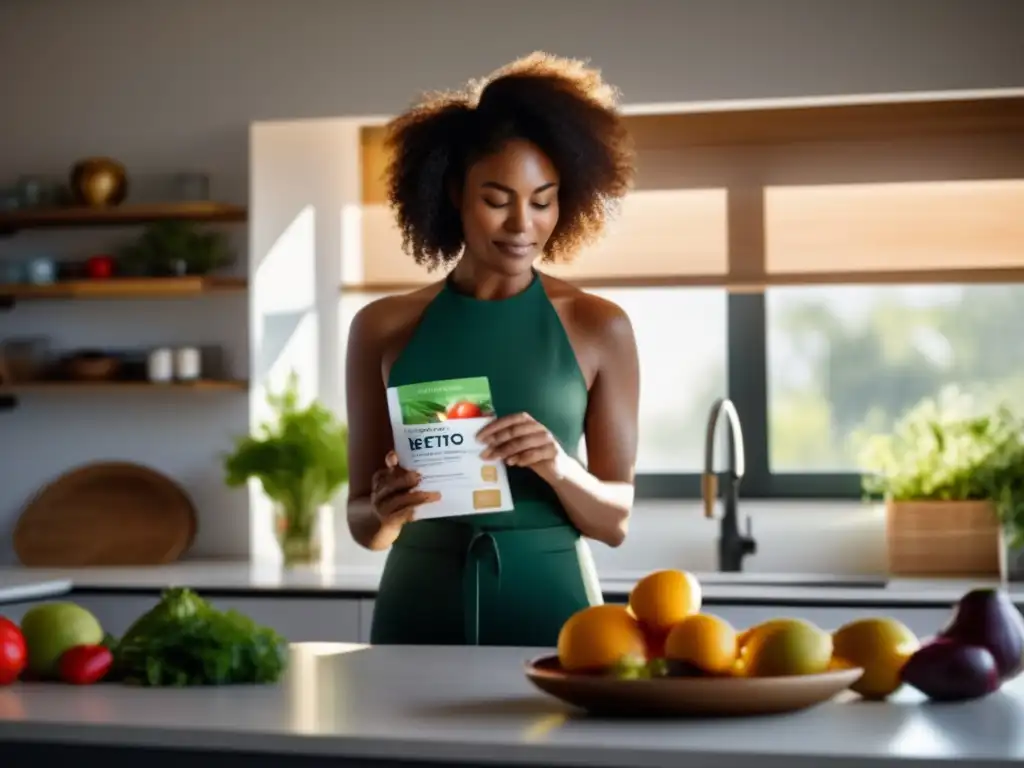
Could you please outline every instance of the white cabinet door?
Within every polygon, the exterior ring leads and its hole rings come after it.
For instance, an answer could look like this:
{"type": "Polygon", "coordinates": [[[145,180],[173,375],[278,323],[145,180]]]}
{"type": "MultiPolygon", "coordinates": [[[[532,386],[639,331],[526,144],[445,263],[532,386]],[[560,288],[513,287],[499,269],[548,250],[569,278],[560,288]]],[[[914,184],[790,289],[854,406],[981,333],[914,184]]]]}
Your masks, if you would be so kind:
{"type": "Polygon", "coordinates": [[[363,599],[359,601],[359,642],[366,643],[370,643],[370,631],[372,623],[374,607],[374,600],[370,599],[363,599]]]}
{"type": "MultiPolygon", "coordinates": [[[[360,642],[360,606],[358,600],[339,598],[244,597],[222,597],[214,595],[209,598],[210,603],[222,610],[233,609],[250,617],[257,623],[271,627],[290,642],[318,641],[323,642],[360,642]]],[[[106,630],[116,636],[122,634],[137,618],[157,604],[158,595],[118,594],[73,594],[68,598],[94,613],[106,630]]]]}

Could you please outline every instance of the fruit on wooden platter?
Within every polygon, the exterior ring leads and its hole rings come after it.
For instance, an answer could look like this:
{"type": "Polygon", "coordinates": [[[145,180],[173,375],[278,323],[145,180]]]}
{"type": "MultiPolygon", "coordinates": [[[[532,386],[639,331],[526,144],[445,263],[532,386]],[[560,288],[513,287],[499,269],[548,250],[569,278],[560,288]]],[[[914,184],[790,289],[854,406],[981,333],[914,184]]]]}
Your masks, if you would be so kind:
{"type": "Polygon", "coordinates": [[[744,638],[739,654],[736,673],[748,677],[769,677],[822,674],[829,670],[832,659],[832,639],[829,633],[804,619],[784,617],[770,620],[761,625],[751,628],[744,638]]]}
{"type": "Polygon", "coordinates": [[[648,642],[648,655],[654,659],[664,655],[664,645],[670,630],[684,618],[699,611],[702,603],[702,592],[700,582],[690,573],[677,570],[657,570],[637,581],[629,596],[628,607],[631,613],[638,620],[648,642]]]}
{"type": "Polygon", "coordinates": [[[832,658],[832,642],[829,633],[801,618],[778,617],[739,631],[723,618],[702,609],[702,588],[697,578],[684,571],[658,570],[636,582],[626,606],[608,604],[582,609],[567,620],[558,637],[558,659],[564,672],[613,675],[621,679],[647,679],[665,677],[771,677],[819,674],[829,671],[832,658]]]}
{"type": "Polygon", "coordinates": [[[605,604],[585,608],[572,615],[562,626],[557,641],[557,648],[560,664],[565,671],[587,673],[608,671],[618,668],[631,668],[635,661],[647,662],[647,641],[636,618],[629,612],[626,606],[614,604],[605,604]]]}
{"type": "Polygon", "coordinates": [[[860,679],[851,685],[851,689],[865,699],[884,700],[902,686],[901,671],[908,660],[920,647],[920,642],[914,633],[900,621],[886,617],[869,617],[850,621],[832,632],[833,654],[833,667],[852,666],[865,669],[860,679]]]}
{"type": "Polygon", "coordinates": [[[958,601],[947,624],[932,639],[922,642],[908,626],[893,617],[879,616],[854,619],[829,632],[799,617],[777,616],[745,628],[734,628],[728,621],[704,609],[701,583],[689,572],[663,569],[650,573],[635,584],[626,605],[602,605],[583,609],[565,623],[558,639],[558,659],[564,672],[609,675],[622,679],[653,679],[667,677],[715,677],[754,678],[817,675],[833,670],[856,668],[865,670],[849,688],[866,700],[885,701],[905,685],[936,701],[970,700],[997,691],[1002,683],[1019,676],[1024,668],[1024,618],[1003,590],[990,588],[969,589],[958,601]]]}
{"type": "Polygon", "coordinates": [[[726,620],[708,613],[693,613],[679,620],[668,632],[664,645],[664,658],[679,669],[706,675],[727,675],[733,673],[738,657],[737,632],[726,620]]]}

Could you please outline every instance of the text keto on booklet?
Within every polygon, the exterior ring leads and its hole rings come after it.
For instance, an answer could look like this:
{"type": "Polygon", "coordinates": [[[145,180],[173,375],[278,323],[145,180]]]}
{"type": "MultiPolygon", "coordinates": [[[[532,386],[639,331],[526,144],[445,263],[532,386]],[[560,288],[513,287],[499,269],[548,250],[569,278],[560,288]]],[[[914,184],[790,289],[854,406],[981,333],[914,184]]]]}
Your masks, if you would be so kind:
{"type": "Polygon", "coordinates": [[[486,461],[480,457],[485,445],[475,437],[477,432],[496,417],[487,377],[475,377],[410,384],[387,388],[387,398],[397,456],[402,467],[420,473],[422,477],[418,490],[440,492],[441,500],[419,507],[416,519],[444,517],[510,511],[513,507],[505,464],[499,460],[486,461]]]}

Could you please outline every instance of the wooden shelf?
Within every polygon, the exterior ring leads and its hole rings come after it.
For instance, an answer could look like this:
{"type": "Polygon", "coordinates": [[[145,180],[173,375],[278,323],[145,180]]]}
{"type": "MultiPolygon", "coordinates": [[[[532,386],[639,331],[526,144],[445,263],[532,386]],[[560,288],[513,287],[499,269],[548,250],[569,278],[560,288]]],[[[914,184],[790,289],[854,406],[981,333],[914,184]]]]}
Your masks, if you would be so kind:
{"type": "Polygon", "coordinates": [[[145,278],[117,278],[61,281],[48,285],[0,285],[0,300],[61,300],[106,299],[179,298],[215,293],[241,292],[246,290],[247,282],[244,278],[224,277],[196,277],[145,278]]]}
{"type": "Polygon", "coordinates": [[[102,381],[98,382],[76,381],[49,381],[29,382],[0,387],[0,396],[16,396],[30,394],[89,392],[102,392],[117,393],[132,391],[153,393],[158,392],[213,392],[246,391],[249,386],[248,381],[226,380],[200,380],[192,382],[151,383],[147,381],[102,381]]]}
{"type": "Polygon", "coordinates": [[[0,213],[0,232],[10,233],[25,229],[130,226],[165,221],[226,222],[241,222],[247,219],[247,209],[236,205],[214,202],[199,201],[195,202],[135,204],[106,207],[70,207],[27,209],[0,213]]]}

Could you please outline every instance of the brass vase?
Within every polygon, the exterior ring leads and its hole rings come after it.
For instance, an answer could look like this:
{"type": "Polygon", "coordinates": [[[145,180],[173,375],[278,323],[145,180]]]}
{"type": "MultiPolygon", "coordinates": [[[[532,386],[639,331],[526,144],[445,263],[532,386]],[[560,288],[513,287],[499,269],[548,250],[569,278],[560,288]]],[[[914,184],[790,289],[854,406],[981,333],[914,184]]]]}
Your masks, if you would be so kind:
{"type": "Polygon", "coordinates": [[[73,195],[79,204],[91,207],[106,207],[119,205],[126,198],[128,185],[124,166],[116,160],[106,157],[93,157],[80,160],[72,168],[70,174],[70,184],[73,195]]]}

